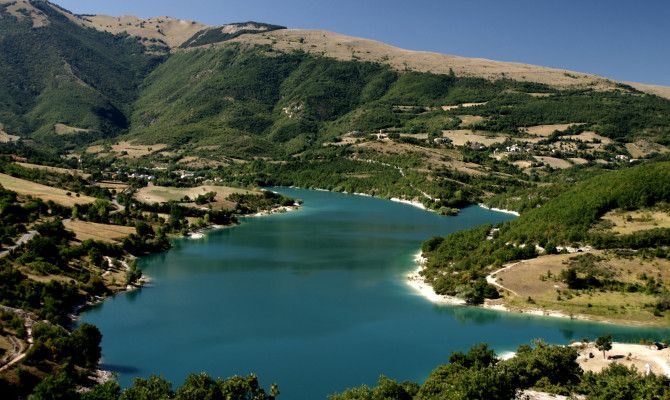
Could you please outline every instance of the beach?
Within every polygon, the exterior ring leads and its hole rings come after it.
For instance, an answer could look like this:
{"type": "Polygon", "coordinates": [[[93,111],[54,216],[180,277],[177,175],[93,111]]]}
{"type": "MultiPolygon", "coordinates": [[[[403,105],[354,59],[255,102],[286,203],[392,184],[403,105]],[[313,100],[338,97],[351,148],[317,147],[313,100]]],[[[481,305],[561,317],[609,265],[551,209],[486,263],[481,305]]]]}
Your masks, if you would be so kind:
{"type": "Polygon", "coordinates": [[[492,207],[486,206],[485,204],[481,203],[477,206],[493,211],[509,214],[517,216],[517,217],[520,216],[520,213],[512,210],[503,209],[492,207]]]}
{"type": "Polygon", "coordinates": [[[389,200],[396,202],[407,204],[421,209],[427,211],[431,211],[433,210],[428,210],[422,203],[415,201],[407,200],[393,197],[389,200]]]}
{"type": "Polygon", "coordinates": [[[419,251],[415,256],[414,260],[417,266],[416,269],[406,275],[406,284],[410,287],[419,295],[432,303],[440,305],[464,305],[466,304],[465,300],[456,297],[437,294],[433,289],[432,286],[425,282],[424,278],[420,274],[424,267],[426,260],[419,251]]]}

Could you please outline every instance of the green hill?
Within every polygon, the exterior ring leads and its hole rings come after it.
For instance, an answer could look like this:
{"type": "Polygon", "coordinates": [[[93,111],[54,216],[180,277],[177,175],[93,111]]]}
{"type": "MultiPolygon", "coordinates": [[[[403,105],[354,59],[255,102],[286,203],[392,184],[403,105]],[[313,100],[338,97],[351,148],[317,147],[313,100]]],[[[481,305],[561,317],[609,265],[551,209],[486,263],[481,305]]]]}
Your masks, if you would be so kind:
{"type": "Polygon", "coordinates": [[[115,135],[129,128],[128,116],[137,94],[138,85],[159,59],[145,53],[143,48],[137,41],[126,36],[116,36],[81,27],[74,23],[60,10],[43,1],[33,1],[32,5],[46,17],[48,22],[45,26],[33,27],[30,11],[25,11],[26,17],[20,18],[9,13],[6,8],[11,4],[0,4],[0,97],[0,121],[8,132],[25,136],[31,136],[47,141],[87,141],[73,137],[61,137],[56,140],[54,125],[58,123],[75,128],[90,130],[94,134],[88,134],[88,140],[104,135],[115,135]]]}
{"type": "Polygon", "coordinates": [[[455,233],[444,238],[436,237],[424,243],[423,251],[428,260],[425,272],[427,280],[433,284],[437,293],[462,296],[472,286],[479,292],[477,298],[481,302],[482,297],[496,297],[495,290],[482,281],[484,276],[508,262],[533,258],[539,255],[536,245],[545,249],[548,254],[555,253],[558,246],[594,245],[598,248],[641,249],[660,249],[659,256],[667,258],[667,248],[670,244],[670,229],[660,228],[616,236],[591,229],[606,212],[616,209],[635,210],[670,201],[670,161],[646,164],[623,170],[604,173],[580,182],[540,207],[526,212],[517,219],[500,225],[494,231],[492,226],[485,226],[455,233]]]}

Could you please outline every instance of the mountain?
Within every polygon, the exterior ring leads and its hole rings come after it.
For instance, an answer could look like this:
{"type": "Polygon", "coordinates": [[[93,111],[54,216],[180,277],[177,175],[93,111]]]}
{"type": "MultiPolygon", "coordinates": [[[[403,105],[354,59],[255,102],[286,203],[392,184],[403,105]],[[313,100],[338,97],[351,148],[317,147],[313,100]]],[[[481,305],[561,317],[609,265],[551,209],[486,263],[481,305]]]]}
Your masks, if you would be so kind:
{"type": "Polygon", "coordinates": [[[146,53],[145,48],[135,40],[125,36],[116,36],[82,27],[72,21],[72,15],[47,2],[10,1],[4,0],[0,3],[0,86],[0,121],[7,133],[53,141],[55,136],[76,136],[83,141],[116,134],[128,128],[128,112],[137,95],[137,88],[146,75],[161,59],[146,53]]]}
{"type": "Polygon", "coordinates": [[[373,41],[322,31],[286,29],[282,26],[250,22],[213,27],[168,17],[147,18],[76,15],[45,0],[0,0],[0,122],[6,135],[17,135],[60,148],[70,148],[103,138],[121,137],[149,144],[162,144],[203,157],[286,157],[342,140],[348,132],[374,133],[381,129],[400,134],[438,134],[464,126],[454,105],[480,105],[468,110],[479,131],[517,136],[529,125],[578,123],[607,138],[628,142],[644,140],[654,143],[667,143],[670,129],[668,100],[644,93],[666,94],[668,88],[617,82],[598,76],[543,67],[404,50],[373,41]]]}

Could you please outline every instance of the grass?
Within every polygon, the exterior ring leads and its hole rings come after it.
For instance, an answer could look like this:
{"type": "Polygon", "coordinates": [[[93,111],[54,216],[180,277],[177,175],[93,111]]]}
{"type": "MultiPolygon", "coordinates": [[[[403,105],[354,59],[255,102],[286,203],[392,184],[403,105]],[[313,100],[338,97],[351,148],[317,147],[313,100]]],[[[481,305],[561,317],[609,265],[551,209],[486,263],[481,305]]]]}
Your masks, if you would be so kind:
{"type": "MultiPolygon", "coordinates": [[[[147,145],[137,144],[130,141],[121,141],[111,146],[109,153],[120,156],[123,158],[134,158],[132,159],[140,158],[165,149],[168,146],[164,144],[157,144],[147,145]]],[[[107,154],[104,147],[100,145],[87,147],[87,153],[97,154],[102,155],[107,154]]]]}
{"type": "Polygon", "coordinates": [[[50,200],[55,202],[64,206],[70,207],[76,204],[86,204],[93,203],[96,199],[90,196],[71,194],[65,190],[40,184],[26,180],[17,178],[4,174],[0,174],[0,183],[4,188],[15,192],[19,194],[38,198],[46,202],[50,200]]]}
{"type": "Polygon", "coordinates": [[[64,222],[65,228],[75,233],[77,240],[82,241],[91,239],[111,243],[119,243],[126,237],[135,232],[135,228],[126,226],[112,225],[95,223],[76,220],[68,220],[64,222]]]}
{"type": "Polygon", "coordinates": [[[539,136],[549,136],[555,131],[564,131],[568,129],[573,126],[580,125],[580,123],[569,123],[565,124],[550,124],[531,126],[526,127],[519,129],[529,134],[539,136]]]}
{"type": "Polygon", "coordinates": [[[22,167],[29,169],[34,169],[41,170],[53,173],[62,174],[77,175],[83,178],[87,179],[90,175],[80,170],[48,166],[35,164],[20,162],[15,163],[22,167]]]}
{"type": "MultiPolygon", "coordinates": [[[[587,291],[568,290],[567,285],[557,278],[563,269],[567,268],[566,262],[577,255],[574,254],[559,254],[539,257],[525,261],[497,274],[497,282],[514,293],[509,293],[502,301],[511,308],[528,309],[543,309],[561,312],[568,315],[584,315],[597,320],[656,325],[667,325],[670,321],[670,315],[666,314],[662,317],[656,317],[646,305],[656,303],[656,296],[643,293],[631,293],[614,291],[602,292],[597,290],[587,291]]],[[[632,258],[618,257],[608,252],[597,251],[593,253],[605,257],[606,262],[618,281],[634,283],[639,281],[638,276],[643,273],[649,276],[660,277],[665,283],[670,283],[670,261],[662,259],[644,260],[636,257],[632,258]]]]}
{"type": "Polygon", "coordinates": [[[616,210],[608,212],[601,219],[612,225],[609,231],[624,235],[633,233],[639,231],[660,228],[670,228],[670,212],[662,210],[646,209],[632,211],[616,210]]]}
{"type": "Polygon", "coordinates": [[[81,133],[85,133],[90,132],[90,129],[79,128],[66,125],[61,123],[58,123],[54,125],[55,134],[59,135],[76,134],[81,133]]]}
{"type": "MultiPolygon", "coordinates": [[[[156,186],[150,186],[139,189],[135,196],[139,201],[150,204],[155,203],[165,203],[171,201],[182,201],[186,195],[193,201],[197,196],[212,192],[216,192],[215,200],[211,205],[213,209],[224,210],[230,210],[235,208],[236,203],[226,199],[232,194],[237,193],[244,194],[260,192],[225,186],[215,186],[207,185],[190,188],[183,188],[156,186]]],[[[210,205],[198,205],[193,202],[188,202],[183,205],[195,207],[207,207],[210,205]]]]}

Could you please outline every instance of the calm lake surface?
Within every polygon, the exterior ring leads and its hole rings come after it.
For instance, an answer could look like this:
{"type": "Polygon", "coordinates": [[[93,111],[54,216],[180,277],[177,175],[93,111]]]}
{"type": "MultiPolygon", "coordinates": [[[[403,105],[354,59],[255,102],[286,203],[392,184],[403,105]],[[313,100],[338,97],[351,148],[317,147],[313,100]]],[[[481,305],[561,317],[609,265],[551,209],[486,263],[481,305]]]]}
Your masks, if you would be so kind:
{"type": "Polygon", "coordinates": [[[487,342],[501,354],[539,337],[556,344],[612,332],[618,340],[636,341],[670,334],[669,330],[633,328],[558,319],[518,315],[466,307],[436,306],[416,295],[405,283],[405,274],[415,268],[413,258],[425,239],[475,226],[508,220],[512,216],[471,206],[456,217],[443,217],[403,204],[354,195],[283,188],[277,191],[305,201],[300,211],[259,218],[246,218],[240,226],[211,232],[203,239],[176,240],[172,251],[143,258],[139,264],[153,280],[151,287],[117,296],[83,314],[81,320],[97,325],[103,333],[103,366],[118,373],[120,383],[130,385],[133,377],[159,374],[179,385],[188,373],[205,371],[218,378],[255,372],[266,389],[273,382],[279,383],[282,399],[297,400],[324,399],[331,393],[362,384],[374,384],[381,374],[400,380],[424,380],[433,368],[446,361],[451,351],[466,350],[475,343],[487,342]]]}

